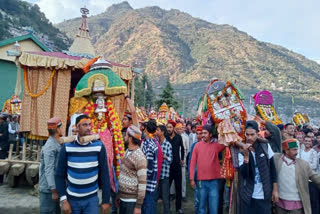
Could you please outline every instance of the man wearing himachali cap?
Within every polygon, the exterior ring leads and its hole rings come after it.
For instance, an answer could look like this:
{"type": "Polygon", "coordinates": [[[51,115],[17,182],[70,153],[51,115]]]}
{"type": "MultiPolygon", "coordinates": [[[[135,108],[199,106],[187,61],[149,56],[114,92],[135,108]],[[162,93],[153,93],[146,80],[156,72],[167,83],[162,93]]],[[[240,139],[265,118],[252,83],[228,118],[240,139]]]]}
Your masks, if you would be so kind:
{"type": "Polygon", "coordinates": [[[133,214],[141,213],[141,208],[144,200],[146,187],[147,183],[147,161],[145,156],[139,146],[141,138],[141,132],[138,127],[132,125],[128,127],[125,137],[125,142],[128,148],[122,160],[122,163],[120,169],[119,184],[119,188],[118,203],[120,202],[120,214],[134,213],[133,214]]]}
{"type": "Polygon", "coordinates": [[[57,140],[62,136],[62,132],[61,128],[62,124],[61,119],[55,117],[48,120],[48,127],[49,137],[42,149],[41,154],[39,174],[40,182],[39,180],[40,200],[40,213],[60,213],[59,198],[56,188],[55,177],[55,173],[57,165],[59,153],[61,148],[61,146],[57,140]]]}
{"type": "Polygon", "coordinates": [[[309,163],[297,157],[298,151],[298,144],[296,139],[288,139],[282,142],[282,146],[283,154],[275,154],[274,157],[278,183],[279,200],[276,204],[276,213],[279,214],[292,213],[298,214],[302,213],[307,214],[311,214],[311,209],[309,193],[308,185],[309,179],[320,189],[320,176],[315,173],[311,168],[309,163]]]}

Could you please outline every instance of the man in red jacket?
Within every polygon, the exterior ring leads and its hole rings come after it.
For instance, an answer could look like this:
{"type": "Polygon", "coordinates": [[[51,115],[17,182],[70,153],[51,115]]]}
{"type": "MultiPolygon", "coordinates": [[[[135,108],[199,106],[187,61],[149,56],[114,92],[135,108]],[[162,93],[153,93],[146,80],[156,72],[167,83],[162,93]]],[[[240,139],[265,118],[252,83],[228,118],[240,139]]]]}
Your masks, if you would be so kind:
{"type": "Polygon", "coordinates": [[[203,214],[207,213],[206,208],[207,202],[209,205],[209,213],[214,214],[218,213],[219,192],[218,191],[218,179],[221,179],[219,159],[218,155],[221,151],[225,149],[225,146],[217,143],[217,141],[212,141],[212,127],[208,125],[204,125],[202,133],[202,141],[196,144],[193,151],[190,164],[190,182],[192,187],[195,188],[195,184],[194,177],[195,168],[197,165],[197,170],[196,181],[199,188],[200,199],[199,206],[199,214],[203,214]]]}

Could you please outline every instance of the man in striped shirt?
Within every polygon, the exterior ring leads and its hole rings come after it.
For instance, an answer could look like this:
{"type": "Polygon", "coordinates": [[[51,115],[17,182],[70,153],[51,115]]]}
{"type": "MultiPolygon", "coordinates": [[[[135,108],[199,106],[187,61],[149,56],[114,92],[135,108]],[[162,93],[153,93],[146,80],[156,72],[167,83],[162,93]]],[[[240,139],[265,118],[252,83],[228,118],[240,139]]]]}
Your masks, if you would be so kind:
{"type": "Polygon", "coordinates": [[[82,115],[76,118],[76,123],[78,131],[78,135],[74,142],[64,144],[60,152],[57,170],[56,173],[56,185],[62,207],[62,211],[67,214],[71,213],[74,214],[82,213],[99,214],[99,199],[97,194],[99,189],[98,182],[102,185],[102,213],[107,213],[110,206],[110,184],[108,167],[106,150],[101,141],[97,140],[86,143],[80,143],[78,139],[84,136],[90,135],[91,131],[91,121],[87,115],[82,115]]]}
{"type": "Polygon", "coordinates": [[[158,147],[153,135],[155,134],[157,126],[155,120],[149,120],[146,126],[147,131],[147,135],[145,140],[143,141],[141,146],[142,150],[146,157],[147,161],[147,184],[145,197],[144,202],[142,208],[142,213],[145,214],[153,214],[154,212],[154,205],[155,191],[157,186],[158,164],[158,147]]]}

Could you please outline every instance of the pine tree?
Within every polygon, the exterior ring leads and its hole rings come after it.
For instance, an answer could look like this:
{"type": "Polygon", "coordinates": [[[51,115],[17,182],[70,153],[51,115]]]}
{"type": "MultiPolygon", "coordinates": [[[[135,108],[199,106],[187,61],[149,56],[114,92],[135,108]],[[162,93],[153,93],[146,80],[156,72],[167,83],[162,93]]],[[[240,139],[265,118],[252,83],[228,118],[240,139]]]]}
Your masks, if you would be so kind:
{"type": "Polygon", "coordinates": [[[159,96],[160,96],[160,99],[156,101],[157,108],[158,108],[165,102],[169,107],[173,107],[175,110],[179,108],[180,106],[180,104],[174,96],[175,92],[169,80],[168,80],[166,85],[162,92],[159,96]]]}

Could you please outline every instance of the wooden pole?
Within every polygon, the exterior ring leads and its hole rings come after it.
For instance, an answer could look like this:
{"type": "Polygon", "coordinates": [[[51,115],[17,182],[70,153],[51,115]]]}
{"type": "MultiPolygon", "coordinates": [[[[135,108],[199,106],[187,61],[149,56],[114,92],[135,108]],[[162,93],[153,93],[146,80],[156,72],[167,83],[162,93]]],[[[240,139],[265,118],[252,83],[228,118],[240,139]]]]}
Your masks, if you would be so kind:
{"type": "Polygon", "coordinates": [[[14,144],[10,144],[9,151],[8,160],[11,160],[12,159],[13,145],[14,144]]]}
{"type": "Polygon", "coordinates": [[[41,149],[39,145],[39,141],[38,144],[38,148],[36,160],[38,162],[40,162],[40,159],[41,149]]]}
{"type": "Polygon", "coordinates": [[[32,151],[34,143],[34,140],[31,140],[29,147],[28,154],[27,155],[30,161],[32,158],[32,151]]]}
{"type": "Polygon", "coordinates": [[[133,104],[134,104],[135,90],[135,77],[136,77],[135,73],[133,73],[133,77],[131,85],[131,99],[133,104]]]}
{"type": "Polygon", "coordinates": [[[19,138],[16,142],[16,155],[19,155],[20,146],[20,142],[19,138]]]}
{"type": "Polygon", "coordinates": [[[40,164],[40,162],[33,161],[29,161],[17,160],[2,160],[1,158],[0,163],[2,162],[15,163],[30,164],[40,164]]]}
{"type": "Polygon", "coordinates": [[[26,149],[27,139],[23,144],[22,156],[22,160],[25,161],[26,157],[26,149]]]}

